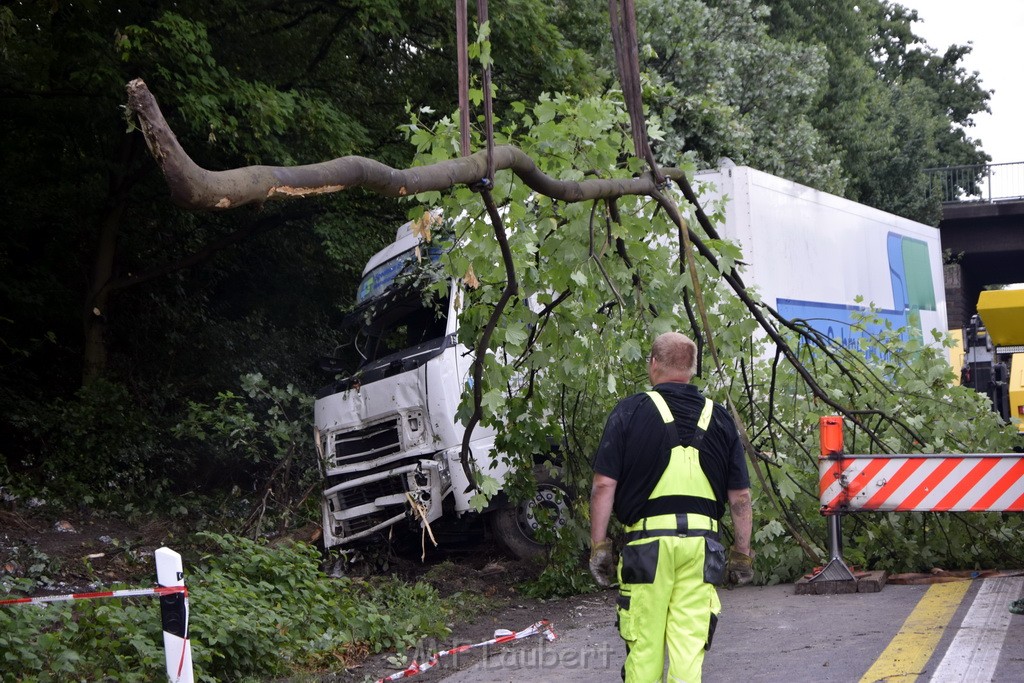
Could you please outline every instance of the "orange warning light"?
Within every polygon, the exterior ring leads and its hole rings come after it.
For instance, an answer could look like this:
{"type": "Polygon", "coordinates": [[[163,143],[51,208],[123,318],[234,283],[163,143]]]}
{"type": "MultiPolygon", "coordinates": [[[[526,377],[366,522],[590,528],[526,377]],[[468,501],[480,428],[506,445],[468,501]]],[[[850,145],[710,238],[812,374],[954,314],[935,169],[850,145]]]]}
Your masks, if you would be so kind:
{"type": "Polygon", "coordinates": [[[843,418],[839,416],[822,416],[819,422],[821,456],[827,456],[843,452],[843,418]]]}

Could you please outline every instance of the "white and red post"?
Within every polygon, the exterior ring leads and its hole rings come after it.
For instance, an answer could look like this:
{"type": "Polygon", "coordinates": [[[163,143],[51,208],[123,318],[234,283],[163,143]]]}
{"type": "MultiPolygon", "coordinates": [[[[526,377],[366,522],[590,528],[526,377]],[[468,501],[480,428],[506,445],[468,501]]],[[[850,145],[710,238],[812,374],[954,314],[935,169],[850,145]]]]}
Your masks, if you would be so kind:
{"type": "MultiPolygon", "coordinates": [[[[191,650],[188,628],[189,620],[189,610],[187,592],[183,591],[160,596],[162,627],[168,680],[172,683],[194,683],[191,650]]],[[[155,557],[158,585],[162,587],[184,587],[184,572],[180,554],[162,546],[154,552],[155,557]]]]}
{"type": "Polygon", "coordinates": [[[120,590],[18,598],[0,598],[0,606],[51,603],[55,602],[113,598],[156,596],[160,598],[167,675],[170,683],[194,683],[191,652],[188,629],[189,612],[187,590],[185,586],[181,555],[163,546],[154,552],[159,586],[155,588],[125,589],[120,590]]]}

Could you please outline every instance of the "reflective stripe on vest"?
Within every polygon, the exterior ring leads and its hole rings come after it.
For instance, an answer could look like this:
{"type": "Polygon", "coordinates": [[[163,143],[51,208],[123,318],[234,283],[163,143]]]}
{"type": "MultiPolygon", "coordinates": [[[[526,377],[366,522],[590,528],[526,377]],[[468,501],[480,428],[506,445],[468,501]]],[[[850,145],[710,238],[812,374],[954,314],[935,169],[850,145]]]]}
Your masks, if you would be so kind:
{"type": "MultiPolygon", "coordinates": [[[[700,465],[698,448],[692,445],[688,446],[677,445],[671,450],[669,462],[649,497],[649,501],[666,496],[690,496],[716,501],[715,495],[708,479],[700,465]]],[[[699,444],[710,423],[714,403],[705,397],[705,403],[697,423],[694,442],[699,444]]],[[[663,396],[656,391],[650,391],[646,394],[652,399],[666,425],[674,429],[674,418],[663,396]]]]}

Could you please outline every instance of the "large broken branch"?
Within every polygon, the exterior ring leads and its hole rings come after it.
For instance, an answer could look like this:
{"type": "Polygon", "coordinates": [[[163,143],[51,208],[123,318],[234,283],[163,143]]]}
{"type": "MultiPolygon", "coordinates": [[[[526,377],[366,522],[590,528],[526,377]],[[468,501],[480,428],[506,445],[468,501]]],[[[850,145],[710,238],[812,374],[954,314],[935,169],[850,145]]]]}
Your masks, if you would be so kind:
{"type": "MultiPolygon", "coordinates": [[[[430,191],[443,191],[459,185],[472,185],[487,177],[487,153],[482,151],[469,156],[409,169],[396,169],[366,157],[347,156],[324,162],[294,167],[252,166],[220,171],[205,170],[194,163],[178,142],[163,116],[155,98],[140,78],[127,84],[128,107],[136,114],[143,134],[168,183],[173,202],[188,210],[223,210],[274,199],[292,198],[361,188],[386,196],[404,196],[430,191]]],[[[651,177],[573,181],[557,180],[543,173],[523,151],[508,145],[493,148],[495,170],[510,170],[533,190],[558,200],[574,202],[634,195],[649,195],[658,188],[651,177]]],[[[666,176],[676,179],[684,176],[678,169],[661,169],[666,176]]]]}
{"type": "MultiPolygon", "coordinates": [[[[404,196],[429,191],[444,191],[459,185],[475,185],[487,176],[487,153],[483,151],[468,156],[410,169],[396,169],[366,157],[348,156],[320,163],[293,167],[253,166],[211,172],[196,165],[179,144],[161,112],[155,98],[141,79],[135,79],[127,85],[129,108],[136,114],[149,148],[164,174],[174,201],[187,210],[223,210],[274,199],[294,198],[360,188],[388,196],[404,196]]],[[[635,195],[663,198],[652,175],[615,179],[557,180],[540,171],[532,159],[520,149],[506,145],[493,148],[495,170],[510,170],[534,191],[562,201],[575,202],[635,195]]],[[[855,415],[832,399],[819,386],[747,291],[738,272],[731,268],[723,276],[764,330],[806,381],[814,394],[859,426],[863,426],[855,415]]],[[[698,222],[712,239],[719,238],[682,171],[674,168],[658,168],[661,174],[677,182],[692,205],[698,222]]],[[[685,227],[688,236],[697,251],[717,269],[717,257],[692,229],[685,227]]],[[[673,218],[680,230],[686,225],[676,211],[673,218]]]]}

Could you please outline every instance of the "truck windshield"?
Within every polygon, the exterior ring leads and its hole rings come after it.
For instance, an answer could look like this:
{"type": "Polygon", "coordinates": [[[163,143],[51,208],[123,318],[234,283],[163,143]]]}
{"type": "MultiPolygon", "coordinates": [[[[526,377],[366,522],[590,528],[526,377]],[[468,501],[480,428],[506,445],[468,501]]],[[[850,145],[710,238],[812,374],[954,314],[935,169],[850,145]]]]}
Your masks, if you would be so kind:
{"type": "Polygon", "coordinates": [[[369,318],[360,331],[358,346],[366,364],[391,356],[401,357],[403,352],[422,351],[424,346],[442,343],[446,333],[448,305],[448,296],[428,298],[425,302],[423,291],[391,291],[374,306],[369,318]]]}

